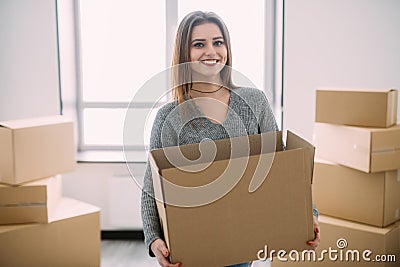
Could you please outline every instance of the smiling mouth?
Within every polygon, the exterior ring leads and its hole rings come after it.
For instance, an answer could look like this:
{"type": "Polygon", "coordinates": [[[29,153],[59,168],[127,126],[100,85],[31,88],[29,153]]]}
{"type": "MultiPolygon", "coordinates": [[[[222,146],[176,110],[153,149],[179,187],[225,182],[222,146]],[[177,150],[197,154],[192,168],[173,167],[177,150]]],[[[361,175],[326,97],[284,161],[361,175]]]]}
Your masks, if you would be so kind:
{"type": "Polygon", "coordinates": [[[215,65],[220,62],[218,61],[220,60],[215,59],[209,59],[205,60],[201,60],[200,62],[206,65],[212,65],[210,66],[215,65]]]}

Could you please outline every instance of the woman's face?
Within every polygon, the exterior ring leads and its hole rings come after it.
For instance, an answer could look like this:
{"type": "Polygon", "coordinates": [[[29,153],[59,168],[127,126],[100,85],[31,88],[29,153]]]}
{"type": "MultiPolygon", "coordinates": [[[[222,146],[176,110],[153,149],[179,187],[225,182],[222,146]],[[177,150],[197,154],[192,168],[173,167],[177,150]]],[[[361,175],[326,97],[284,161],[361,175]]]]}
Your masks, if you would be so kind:
{"type": "Polygon", "coordinates": [[[219,73],[223,68],[227,61],[227,48],[222,34],[218,26],[214,23],[204,23],[193,28],[190,46],[190,51],[191,69],[195,72],[192,74],[197,74],[201,76],[200,78],[209,80],[215,78],[220,78],[219,73]]]}

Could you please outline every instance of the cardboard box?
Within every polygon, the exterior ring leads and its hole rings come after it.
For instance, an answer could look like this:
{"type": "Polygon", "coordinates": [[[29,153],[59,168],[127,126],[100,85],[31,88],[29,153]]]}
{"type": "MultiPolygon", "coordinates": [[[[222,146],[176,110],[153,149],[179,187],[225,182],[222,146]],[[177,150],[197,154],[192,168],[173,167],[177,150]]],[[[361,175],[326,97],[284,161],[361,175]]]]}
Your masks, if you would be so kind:
{"type": "Polygon", "coordinates": [[[76,164],[75,157],[75,151],[73,122],[66,119],[61,116],[52,116],[50,117],[44,117],[10,121],[0,122],[0,182],[10,184],[18,184],[43,178],[74,170],[76,164]]]}
{"type": "Polygon", "coordinates": [[[357,127],[320,123],[315,123],[314,128],[314,144],[316,147],[316,156],[319,158],[341,164],[345,166],[366,172],[379,172],[391,170],[395,170],[400,168],[400,124],[389,128],[375,128],[357,127]]]}
{"type": "Polygon", "coordinates": [[[99,208],[73,199],[64,198],[60,203],[55,214],[51,219],[51,223],[47,224],[30,224],[8,225],[0,226],[0,266],[37,267],[49,266],[66,267],[100,266],[100,233],[99,208]]]}
{"type": "Polygon", "coordinates": [[[395,222],[400,219],[400,170],[375,173],[367,173],[332,163],[316,160],[314,167],[314,173],[313,194],[314,201],[319,210],[320,214],[323,214],[372,225],[380,227],[385,227],[395,222]]]}
{"type": "MultiPolygon", "coordinates": [[[[319,221],[321,232],[321,241],[319,246],[316,250],[316,261],[309,261],[307,255],[304,261],[292,261],[288,254],[280,257],[289,260],[285,262],[275,257],[271,263],[271,267],[284,267],[288,266],[299,267],[312,267],[317,266],[336,267],[351,267],[355,266],[364,267],[394,267],[399,266],[400,258],[400,223],[393,224],[385,228],[380,228],[338,219],[331,217],[320,215],[319,221]],[[379,262],[374,258],[378,255],[386,255],[386,262],[379,262]],[[372,252],[369,256],[367,251],[365,255],[363,259],[363,252],[369,250],[372,252]],[[327,251],[321,257],[323,249],[327,251]],[[393,257],[387,255],[394,255],[396,261],[393,261],[393,257]],[[357,261],[357,253],[359,256],[359,261],[357,261]],[[328,255],[331,250],[331,257],[328,255]],[[336,256],[336,261],[329,259],[335,259],[336,256]],[[370,261],[366,261],[369,257],[370,261]]],[[[297,257],[293,253],[293,258],[297,257]]],[[[311,259],[313,260],[313,255],[311,254],[311,259]]]]}
{"type": "Polygon", "coordinates": [[[50,216],[55,210],[61,198],[62,193],[61,190],[61,178],[59,174],[58,176],[47,178],[17,186],[0,185],[0,224],[32,223],[31,222],[45,223],[49,222],[50,216]]]}
{"type": "Polygon", "coordinates": [[[316,91],[316,113],[315,121],[318,122],[369,127],[389,127],[397,123],[397,119],[398,91],[394,89],[372,90],[356,90],[352,89],[340,90],[329,90],[325,89],[316,91]]]}
{"type": "Polygon", "coordinates": [[[282,151],[282,136],[280,131],[257,135],[240,137],[177,147],[170,147],[151,151],[150,156],[157,205],[167,245],[170,250],[170,261],[181,262],[187,266],[223,266],[257,259],[257,252],[267,244],[274,249],[286,248],[302,250],[308,248],[306,241],[314,238],[312,211],[311,187],[314,147],[291,132],[287,133],[286,151],[282,151]],[[187,159],[180,160],[182,153],[187,159]]]}

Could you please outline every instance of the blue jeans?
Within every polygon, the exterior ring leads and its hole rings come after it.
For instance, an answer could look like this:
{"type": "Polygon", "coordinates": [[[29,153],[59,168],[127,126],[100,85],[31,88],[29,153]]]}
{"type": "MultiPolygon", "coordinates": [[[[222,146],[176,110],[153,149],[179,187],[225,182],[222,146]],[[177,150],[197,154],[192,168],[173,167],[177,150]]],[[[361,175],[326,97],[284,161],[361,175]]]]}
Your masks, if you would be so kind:
{"type": "Polygon", "coordinates": [[[246,263],[234,264],[235,265],[225,266],[228,267],[250,267],[250,264],[252,263],[247,262],[246,263]]]}

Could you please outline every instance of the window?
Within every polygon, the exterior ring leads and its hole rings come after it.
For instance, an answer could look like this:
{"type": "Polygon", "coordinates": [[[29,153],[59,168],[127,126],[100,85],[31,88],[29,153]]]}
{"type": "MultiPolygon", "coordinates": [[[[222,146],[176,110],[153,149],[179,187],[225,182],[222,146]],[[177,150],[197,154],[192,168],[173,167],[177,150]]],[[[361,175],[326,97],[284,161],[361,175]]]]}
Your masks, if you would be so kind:
{"type": "MultiPolygon", "coordinates": [[[[136,92],[147,80],[166,67],[165,34],[165,1],[161,0],[133,1],[129,0],[81,0],[79,4],[80,35],[81,85],[79,97],[79,115],[81,123],[79,129],[79,150],[96,149],[120,149],[123,143],[122,136],[126,108],[136,92]]],[[[142,103],[141,107],[137,108],[137,128],[143,128],[145,117],[152,103],[142,103]]],[[[138,131],[135,137],[136,142],[130,145],[135,149],[143,148],[143,131],[138,131]]]]}
{"type": "MultiPolygon", "coordinates": [[[[142,1],[120,0],[77,0],[78,12],[79,37],[80,73],[78,99],[78,112],[79,150],[122,150],[124,121],[127,107],[137,91],[144,85],[147,80],[169,67],[172,55],[172,47],[177,24],[186,14],[194,10],[213,11],[220,15],[226,23],[231,35],[233,58],[233,68],[249,78],[260,90],[266,87],[266,41],[266,4],[274,0],[235,1],[223,0],[216,1],[210,0],[197,1],[191,0],[152,0],[142,1]]],[[[128,144],[131,150],[144,150],[144,145],[149,141],[149,131],[143,131],[147,116],[154,103],[144,100],[135,105],[135,124],[138,130],[130,140],[135,140],[128,144]]],[[[158,96],[162,94],[169,88],[156,88],[158,96]]]]}

